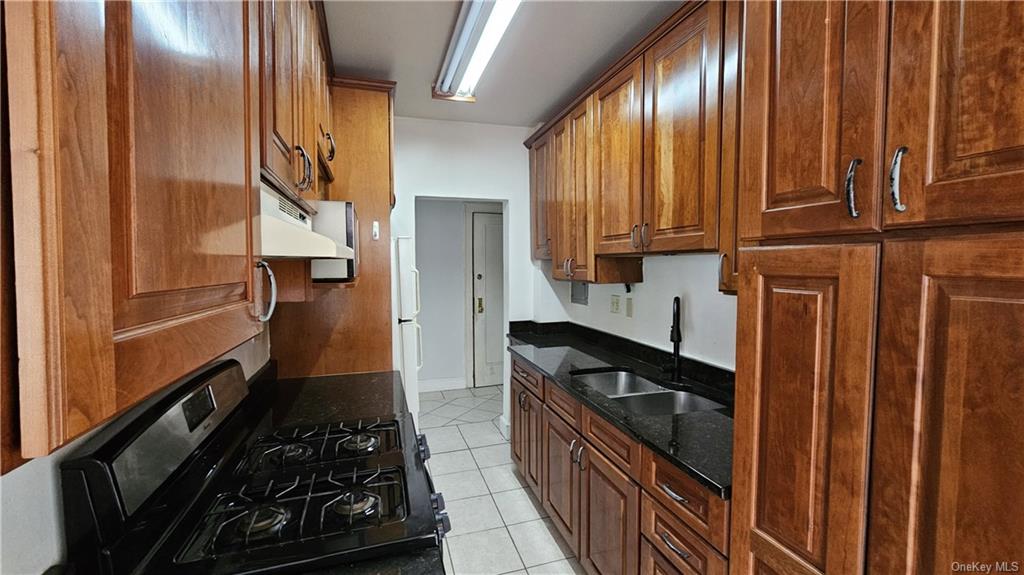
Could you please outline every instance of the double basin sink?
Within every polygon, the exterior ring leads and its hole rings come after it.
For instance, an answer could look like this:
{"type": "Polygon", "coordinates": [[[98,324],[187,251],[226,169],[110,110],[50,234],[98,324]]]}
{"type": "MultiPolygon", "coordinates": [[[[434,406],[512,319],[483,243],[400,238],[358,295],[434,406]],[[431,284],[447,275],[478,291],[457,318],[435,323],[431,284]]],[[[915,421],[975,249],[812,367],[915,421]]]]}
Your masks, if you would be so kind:
{"type": "Polygon", "coordinates": [[[619,404],[628,412],[643,415],[670,415],[690,412],[720,409],[723,405],[690,392],[669,390],[629,371],[617,370],[601,372],[573,375],[573,380],[591,388],[619,404]]]}

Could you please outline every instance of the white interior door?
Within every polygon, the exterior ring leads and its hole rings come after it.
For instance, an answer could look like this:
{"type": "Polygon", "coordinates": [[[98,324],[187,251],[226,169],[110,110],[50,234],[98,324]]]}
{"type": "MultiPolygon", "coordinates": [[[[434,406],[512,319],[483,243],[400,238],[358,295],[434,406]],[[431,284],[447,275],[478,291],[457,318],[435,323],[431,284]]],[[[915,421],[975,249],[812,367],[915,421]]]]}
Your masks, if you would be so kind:
{"type": "Polygon", "coordinates": [[[474,386],[481,387],[502,384],[504,351],[503,323],[503,223],[501,214],[474,212],[473,217],[472,275],[473,291],[472,303],[474,317],[473,328],[474,386]]]}

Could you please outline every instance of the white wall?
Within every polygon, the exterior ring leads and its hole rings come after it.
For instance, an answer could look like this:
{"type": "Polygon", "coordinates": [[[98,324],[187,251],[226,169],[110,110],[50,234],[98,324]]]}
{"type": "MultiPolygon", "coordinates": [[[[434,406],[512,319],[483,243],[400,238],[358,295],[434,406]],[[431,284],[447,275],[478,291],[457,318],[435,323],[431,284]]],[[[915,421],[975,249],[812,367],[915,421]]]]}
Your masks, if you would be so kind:
{"type": "Polygon", "coordinates": [[[673,296],[681,296],[682,355],[731,370],[735,367],[736,297],[719,293],[717,286],[718,254],[687,254],[671,256],[653,256],[644,258],[644,282],[632,286],[632,294],[626,294],[623,284],[590,285],[589,305],[585,306],[570,303],[569,282],[550,280],[550,261],[534,265],[535,322],[570,321],[668,351],[672,349],[669,337],[673,296]],[[621,295],[621,313],[610,313],[611,294],[621,295]],[[633,297],[634,314],[632,318],[625,317],[626,297],[633,297]]]}
{"type": "MultiPolygon", "coordinates": [[[[93,433],[90,433],[46,457],[37,458],[0,477],[0,573],[7,575],[37,575],[53,565],[64,561],[66,552],[63,531],[63,520],[59,479],[59,463],[67,457],[93,433]]],[[[234,358],[239,360],[247,377],[251,376],[269,360],[269,329],[263,334],[241,345],[218,359],[234,358]]]]}
{"type": "MultiPolygon", "coordinates": [[[[504,215],[506,276],[504,283],[504,316],[508,322],[533,318],[533,284],[534,270],[530,255],[529,151],[521,144],[533,131],[529,128],[442,121],[400,117],[395,119],[395,193],[397,201],[391,220],[393,236],[416,236],[415,198],[450,198],[502,202],[504,215]]],[[[510,373],[509,361],[506,357],[504,381],[508,380],[510,373]]],[[[396,366],[400,359],[400,351],[396,345],[395,354],[396,366]]]]}
{"type": "Polygon", "coordinates": [[[457,380],[458,385],[452,384],[447,388],[466,387],[466,311],[465,202],[419,199],[416,202],[416,261],[421,274],[421,300],[425,302],[418,317],[423,333],[423,366],[419,372],[419,380],[457,380]]]}

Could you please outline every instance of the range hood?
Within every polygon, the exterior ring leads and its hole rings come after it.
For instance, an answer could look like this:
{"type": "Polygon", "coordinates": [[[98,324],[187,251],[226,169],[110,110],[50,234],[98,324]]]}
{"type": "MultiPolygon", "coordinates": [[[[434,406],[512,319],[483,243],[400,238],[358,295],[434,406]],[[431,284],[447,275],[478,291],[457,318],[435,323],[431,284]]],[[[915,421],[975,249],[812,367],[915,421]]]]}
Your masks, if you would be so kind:
{"type": "Polygon", "coordinates": [[[260,213],[261,251],[260,256],[265,258],[324,259],[353,259],[356,255],[351,247],[339,244],[329,237],[313,231],[311,217],[273,190],[265,183],[261,182],[261,206],[260,213]]]}

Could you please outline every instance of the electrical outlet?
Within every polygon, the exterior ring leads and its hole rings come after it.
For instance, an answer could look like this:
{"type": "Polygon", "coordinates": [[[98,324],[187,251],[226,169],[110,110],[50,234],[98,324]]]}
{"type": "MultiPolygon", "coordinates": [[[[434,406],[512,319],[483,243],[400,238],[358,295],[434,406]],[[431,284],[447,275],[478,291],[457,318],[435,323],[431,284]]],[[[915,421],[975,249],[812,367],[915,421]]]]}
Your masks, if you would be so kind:
{"type": "Polygon", "coordinates": [[[633,299],[632,297],[627,297],[625,301],[625,314],[627,318],[632,318],[634,314],[633,299]]]}
{"type": "Polygon", "coordinates": [[[610,310],[611,314],[618,314],[622,311],[620,307],[621,297],[618,295],[611,295],[610,310]]]}

